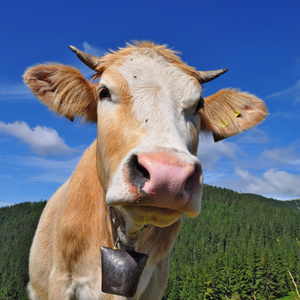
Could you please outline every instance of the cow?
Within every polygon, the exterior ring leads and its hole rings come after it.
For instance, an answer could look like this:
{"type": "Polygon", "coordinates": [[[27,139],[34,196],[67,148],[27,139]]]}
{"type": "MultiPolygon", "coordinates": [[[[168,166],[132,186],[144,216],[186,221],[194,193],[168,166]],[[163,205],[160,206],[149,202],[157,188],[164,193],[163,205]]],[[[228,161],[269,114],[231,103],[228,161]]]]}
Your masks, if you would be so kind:
{"type": "Polygon", "coordinates": [[[75,117],[97,124],[97,138],[85,152],[72,175],[54,194],[48,202],[41,216],[30,251],[29,267],[30,279],[28,290],[31,299],[144,299],[161,299],[168,281],[170,253],[181,225],[182,216],[195,217],[200,212],[203,175],[200,162],[196,156],[200,132],[212,133],[216,141],[235,135],[260,123],[267,116],[267,109],[263,101],[251,94],[234,89],[223,89],[204,99],[201,85],[214,79],[228,70],[224,69],[213,71],[199,71],[183,62],[177,53],[166,46],[144,41],[129,44],[102,57],[97,57],[70,46],[80,60],[94,71],[93,80],[87,80],[76,68],[58,63],[37,65],[27,69],[23,77],[25,82],[36,96],[53,111],[73,121],[75,117]],[[101,274],[102,265],[100,247],[113,247],[117,242],[118,249],[138,251],[149,256],[134,296],[128,297],[104,293],[101,289],[102,279],[110,274],[101,274]],[[114,215],[113,222],[110,212],[111,207],[114,215]]]}

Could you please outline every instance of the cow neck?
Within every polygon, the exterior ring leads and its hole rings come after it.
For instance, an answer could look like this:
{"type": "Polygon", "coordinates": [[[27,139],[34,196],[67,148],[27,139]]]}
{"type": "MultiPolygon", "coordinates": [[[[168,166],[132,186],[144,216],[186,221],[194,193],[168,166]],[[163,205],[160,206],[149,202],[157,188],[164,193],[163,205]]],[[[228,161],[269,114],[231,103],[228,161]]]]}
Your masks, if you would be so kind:
{"type": "Polygon", "coordinates": [[[114,246],[114,248],[118,248],[130,251],[134,251],[135,249],[135,245],[139,238],[141,231],[145,229],[150,224],[144,224],[142,228],[134,232],[129,235],[126,231],[126,223],[125,219],[121,214],[118,216],[117,215],[114,207],[108,205],[108,209],[110,217],[112,223],[112,227],[116,236],[116,240],[114,246]],[[117,226],[117,217],[120,217],[119,218],[119,226],[117,226]]]}

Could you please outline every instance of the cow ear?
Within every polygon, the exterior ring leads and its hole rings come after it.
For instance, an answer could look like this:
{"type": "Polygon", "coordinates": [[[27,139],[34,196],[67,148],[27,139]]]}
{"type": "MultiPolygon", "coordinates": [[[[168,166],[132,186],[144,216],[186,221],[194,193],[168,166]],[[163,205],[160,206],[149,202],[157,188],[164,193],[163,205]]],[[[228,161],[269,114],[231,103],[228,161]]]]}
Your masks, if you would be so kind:
{"type": "Polygon", "coordinates": [[[240,92],[232,89],[224,89],[211,96],[205,98],[204,108],[200,109],[201,121],[202,130],[211,131],[216,142],[223,139],[237,134],[258,124],[266,118],[267,114],[267,109],[263,101],[253,95],[244,92],[240,92]]]}
{"type": "Polygon", "coordinates": [[[57,113],[64,116],[73,121],[76,116],[81,116],[87,121],[97,122],[97,106],[96,87],[85,79],[81,73],[75,68],[59,64],[47,64],[45,65],[38,65],[27,69],[23,76],[24,81],[27,85],[38,98],[52,110],[57,113]]]}

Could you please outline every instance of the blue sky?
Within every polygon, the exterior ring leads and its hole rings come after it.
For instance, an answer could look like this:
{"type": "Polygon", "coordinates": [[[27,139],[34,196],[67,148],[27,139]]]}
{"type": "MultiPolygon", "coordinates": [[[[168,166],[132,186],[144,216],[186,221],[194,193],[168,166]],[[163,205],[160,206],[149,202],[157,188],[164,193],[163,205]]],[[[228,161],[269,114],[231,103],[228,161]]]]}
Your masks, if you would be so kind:
{"type": "Polygon", "coordinates": [[[229,68],[229,72],[204,87],[204,97],[226,87],[233,87],[252,93],[266,101],[270,114],[266,121],[254,129],[235,137],[216,143],[209,138],[201,139],[198,154],[204,169],[205,183],[232,189],[237,191],[255,193],[278,199],[300,198],[300,32],[300,1],[259,0],[247,1],[228,0],[202,1],[76,1],[34,1],[1,1],[0,8],[0,175],[0,205],[48,199],[53,193],[72,173],[83,152],[96,137],[95,125],[83,125],[78,121],[73,123],[52,113],[34,97],[23,83],[21,76],[28,66],[46,62],[58,62],[75,66],[88,78],[92,73],[85,67],[68,48],[70,44],[95,55],[102,55],[107,51],[124,45],[126,41],[145,39],[164,44],[182,52],[182,59],[199,70],[229,68]]]}

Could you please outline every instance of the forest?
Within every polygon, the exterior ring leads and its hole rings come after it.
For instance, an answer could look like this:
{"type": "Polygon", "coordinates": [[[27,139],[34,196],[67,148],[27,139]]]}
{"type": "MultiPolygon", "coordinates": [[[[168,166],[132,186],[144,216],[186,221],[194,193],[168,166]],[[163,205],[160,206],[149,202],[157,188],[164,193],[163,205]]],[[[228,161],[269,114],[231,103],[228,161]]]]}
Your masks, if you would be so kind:
{"type": "MultiPolygon", "coordinates": [[[[171,255],[169,281],[163,300],[222,299],[298,299],[297,294],[300,290],[300,200],[286,201],[279,201],[252,194],[244,194],[221,188],[205,185],[202,198],[202,209],[200,215],[193,219],[184,217],[183,224],[171,255]]],[[[42,201],[37,203],[23,203],[9,207],[0,208],[0,299],[27,299],[26,288],[28,280],[28,264],[29,250],[40,215],[47,201],[42,201]]]]}

